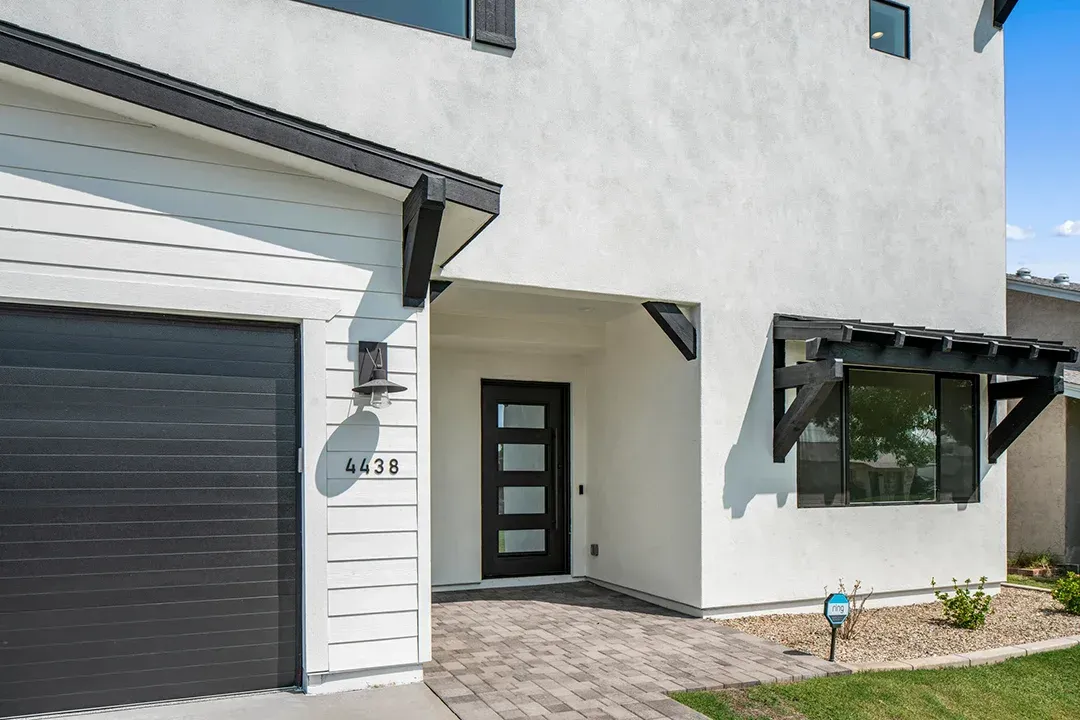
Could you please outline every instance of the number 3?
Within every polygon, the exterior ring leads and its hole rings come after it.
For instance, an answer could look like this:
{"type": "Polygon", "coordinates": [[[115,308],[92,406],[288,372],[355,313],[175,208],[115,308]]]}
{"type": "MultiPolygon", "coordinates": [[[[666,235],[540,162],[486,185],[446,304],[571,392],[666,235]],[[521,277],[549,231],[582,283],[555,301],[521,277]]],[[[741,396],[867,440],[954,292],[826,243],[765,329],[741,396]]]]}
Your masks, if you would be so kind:
{"type": "Polygon", "coordinates": [[[377,474],[382,474],[384,470],[384,463],[383,459],[379,458],[374,460],[375,467],[373,471],[377,474]]]}

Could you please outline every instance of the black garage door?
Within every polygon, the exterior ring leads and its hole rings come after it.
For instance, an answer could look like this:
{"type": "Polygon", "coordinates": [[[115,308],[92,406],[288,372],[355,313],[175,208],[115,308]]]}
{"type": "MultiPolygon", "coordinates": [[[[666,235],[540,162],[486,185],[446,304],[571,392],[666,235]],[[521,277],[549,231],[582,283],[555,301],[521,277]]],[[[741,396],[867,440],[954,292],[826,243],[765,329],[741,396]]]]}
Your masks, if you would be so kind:
{"type": "Polygon", "coordinates": [[[294,327],[0,307],[0,717],[294,686],[298,669],[296,333],[294,327]]]}

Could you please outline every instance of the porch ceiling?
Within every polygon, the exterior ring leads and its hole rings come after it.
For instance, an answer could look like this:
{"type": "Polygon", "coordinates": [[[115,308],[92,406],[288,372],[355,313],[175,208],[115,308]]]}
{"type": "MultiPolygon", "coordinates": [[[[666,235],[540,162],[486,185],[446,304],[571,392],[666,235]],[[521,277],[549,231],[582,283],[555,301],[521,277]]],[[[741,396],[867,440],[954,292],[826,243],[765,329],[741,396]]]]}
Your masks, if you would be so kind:
{"type": "Polygon", "coordinates": [[[605,324],[634,312],[644,312],[637,300],[601,299],[587,295],[554,294],[454,282],[442,292],[432,304],[431,333],[433,345],[472,350],[497,350],[549,354],[582,354],[603,348],[605,340],[605,324]]]}

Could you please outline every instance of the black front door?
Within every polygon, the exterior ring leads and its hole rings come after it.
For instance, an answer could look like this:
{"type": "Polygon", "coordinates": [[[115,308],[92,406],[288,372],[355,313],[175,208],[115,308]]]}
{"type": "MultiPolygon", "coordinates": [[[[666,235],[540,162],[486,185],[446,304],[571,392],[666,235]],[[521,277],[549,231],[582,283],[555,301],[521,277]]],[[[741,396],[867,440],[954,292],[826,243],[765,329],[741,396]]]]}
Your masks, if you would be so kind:
{"type": "Polygon", "coordinates": [[[569,395],[567,386],[554,384],[486,382],[482,386],[482,524],[483,578],[563,574],[569,572],[569,461],[568,423],[569,395]]]}

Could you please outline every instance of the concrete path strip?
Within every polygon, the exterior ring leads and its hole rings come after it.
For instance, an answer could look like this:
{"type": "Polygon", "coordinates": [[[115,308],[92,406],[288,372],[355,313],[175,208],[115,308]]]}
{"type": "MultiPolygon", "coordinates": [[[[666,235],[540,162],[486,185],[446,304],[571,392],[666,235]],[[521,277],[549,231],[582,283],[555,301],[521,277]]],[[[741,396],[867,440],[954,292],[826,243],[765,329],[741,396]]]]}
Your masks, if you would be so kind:
{"type": "Polygon", "coordinates": [[[1011,658],[1071,648],[1080,644],[1080,635],[963,653],[898,661],[891,661],[856,663],[839,663],[853,672],[865,672],[895,670],[928,669],[951,667],[964,667],[998,663],[1011,658]]]}
{"type": "Polygon", "coordinates": [[[297,692],[286,691],[239,695],[113,710],[64,715],[64,720],[388,720],[456,720],[454,714],[422,683],[322,696],[307,696],[297,692]]]}

